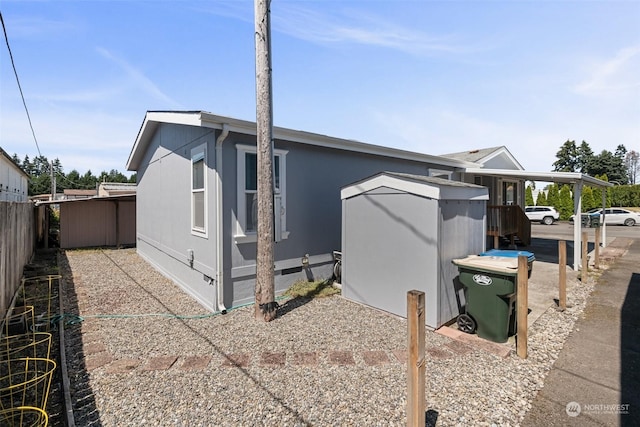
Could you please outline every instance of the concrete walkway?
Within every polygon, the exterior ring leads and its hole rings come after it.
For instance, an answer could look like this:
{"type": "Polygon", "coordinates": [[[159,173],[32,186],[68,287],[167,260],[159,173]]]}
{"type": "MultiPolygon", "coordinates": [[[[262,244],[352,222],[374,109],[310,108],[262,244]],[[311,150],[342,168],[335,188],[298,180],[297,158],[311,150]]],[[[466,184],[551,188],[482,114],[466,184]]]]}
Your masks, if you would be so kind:
{"type": "Polygon", "coordinates": [[[604,258],[622,255],[611,268],[603,272],[588,302],[583,315],[576,323],[573,331],[547,377],[543,388],[538,394],[521,425],[526,426],[640,426],[640,242],[618,237],[602,254],[604,258]]]}

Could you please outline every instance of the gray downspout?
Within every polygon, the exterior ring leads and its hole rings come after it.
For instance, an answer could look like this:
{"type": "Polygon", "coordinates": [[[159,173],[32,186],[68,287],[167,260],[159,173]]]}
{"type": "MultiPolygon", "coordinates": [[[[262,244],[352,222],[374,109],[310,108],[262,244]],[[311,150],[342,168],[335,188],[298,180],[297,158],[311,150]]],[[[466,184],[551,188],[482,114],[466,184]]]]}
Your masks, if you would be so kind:
{"type": "Polygon", "coordinates": [[[217,303],[217,310],[222,313],[226,313],[227,310],[224,304],[223,267],[223,214],[223,197],[222,182],[223,174],[222,145],[229,133],[229,128],[227,124],[223,124],[221,133],[216,140],[215,152],[216,158],[216,180],[215,184],[216,210],[216,287],[217,293],[216,297],[217,303]]]}

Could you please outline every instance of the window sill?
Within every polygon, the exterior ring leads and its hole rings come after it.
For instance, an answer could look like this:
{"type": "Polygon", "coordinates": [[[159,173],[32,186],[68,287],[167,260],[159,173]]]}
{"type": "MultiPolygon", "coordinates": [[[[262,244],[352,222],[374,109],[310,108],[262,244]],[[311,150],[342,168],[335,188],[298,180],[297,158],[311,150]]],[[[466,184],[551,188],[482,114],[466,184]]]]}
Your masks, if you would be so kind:
{"type": "MultiPolygon", "coordinates": [[[[234,242],[237,244],[252,243],[256,243],[257,241],[257,234],[255,233],[250,233],[252,234],[243,235],[245,234],[239,235],[235,235],[234,238],[234,242]]],[[[289,231],[283,231],[281,235],[281,240],[283,240],[287,239],[289,235],[289,231]]]]}

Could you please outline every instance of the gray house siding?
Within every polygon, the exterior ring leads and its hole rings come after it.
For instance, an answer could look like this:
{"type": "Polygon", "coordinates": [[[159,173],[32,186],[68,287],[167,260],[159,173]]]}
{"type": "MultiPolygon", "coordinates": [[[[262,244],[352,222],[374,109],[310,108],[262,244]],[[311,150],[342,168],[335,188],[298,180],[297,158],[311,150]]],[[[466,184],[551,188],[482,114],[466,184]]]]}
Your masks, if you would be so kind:
{"type": "MultiPolygon", "coordinates": [[[[215,276],[215,264],[216,248],[212,240],[215,236],[215,210],[213,193],[215,175],[209,170],[206,175],[207,195],[207,238],[191,234],[191,149],[205,143],[209,146],[216,140],[213,130],[190,126],[161,124],[157,129],[138,174],[137,250],[144,258],[167,276],[179,284],[191,295],[207,308],[213,310],[214,306],[214,287],[210,285],[207,278],[215,276]],[[191,268],[189,260],[189,250],[193,251],[193,268],[191,268]]],[[[208,148],[205,163],[209,166],[215,163],[215,151],[208,148]]]]}
{"type": "MultiPolygon", "coordinates": [[[[287,206],[286,204],[288,238],[275,244],[276,278],[276,292],[281,292],[297,280],[331,278],[334,250],[341,250],[341,210],[340,189],[353,182],[386,170],[409,173],[426,174],[432,165],[423,163],[377,156],[284,141],[276,139],[274,149],[287,150],[286,161],[287,178],[286,189],[287,206]],[[302,269],[302,259],[307,253],[310,257],[310,268],[302,269]]],[[[225,270],[225,305],[230,306],[246,303],[254,299],[256,243],[235,243],[233,234],[237,205],[236,197],[237,179],[237,144],[255,145],[255,137],[231,134],[224,146],[225,234],[225,249],[230,248],[231,264],[225,255],[225,267],[231,265],[231,271],[225,270]]]]}
{"type": "MultiPolygon", "coordinates": [[[[220,309],[222,303],[228,309],[254,300],[256,249],[255,236],[242,230],[238,223],[246,208],[245,188],[240,188],[246,176],[239,168],[245,152],[257,144],[250,123],[196,112],[175,113],[148,113],[130,157],[128,167],[137,171],[137,251],[157,269],[177,283],[204,306],[213,311],[220,309]],[[206,235],[191,232],[192,150],[205,143],[206,235]],[[221,206],[217,206],[216,185],[221,175],[221,206]],[[222,223],[218,234],[218,208],[221,213],[222,223]],[[218,287],[217,278],[222,279],[222,293],[218,287]],[[216,148],[217,139],[223,140],[222,145],[216,148]],[[147,121],[150,115],[161,119],[147,121]],[[221,293],[223,301],[216,300],[221,293]]],[[[463,163],[444,160],[441,165],[439,158],[279,128],[280,136],[273,143],[287,173],[283,178],[283,198],[287,224],[281,239],[274,247],[276,292],[280,293],[297,280],[330,278],[332,271],[334,250],[341,250],[341,187],[383,171],[428,175],[430,171],[451,171],[452,179],[461,179],[456,167],[462,167],[463,163]],[[303,265],[303,258],[309,261],[308,265],[303,265]]]]}

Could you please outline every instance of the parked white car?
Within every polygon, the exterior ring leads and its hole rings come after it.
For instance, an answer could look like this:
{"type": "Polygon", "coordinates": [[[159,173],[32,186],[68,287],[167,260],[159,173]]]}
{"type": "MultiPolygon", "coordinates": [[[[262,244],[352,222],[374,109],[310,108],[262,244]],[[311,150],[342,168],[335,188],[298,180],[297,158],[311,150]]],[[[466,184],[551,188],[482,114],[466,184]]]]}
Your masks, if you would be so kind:
{"type": "MultiPolygon", "coordinates": [[[[639,213],[620,208],[607,208],[605,211],[605,225],[618,225],[633,226],[640,223],[640,215],[639,213]]],[[[596,208],[588,211],[582,215],[587,215],[591,218],[600,216],[600,223],[602,223],[602,208],[596,208]]],[[[574,215],[573,214],[569,219],[572,223],[574,219],[574,215]]]]}
{"type": "Polygon", "coordinates": [[[525,213],[530,221],[537,221],[542,223],[546,225],[550,225],[559,219],[560,215],[558,211],[554,207],[550,206],[526,206],[525,209],[525,213]]]}

